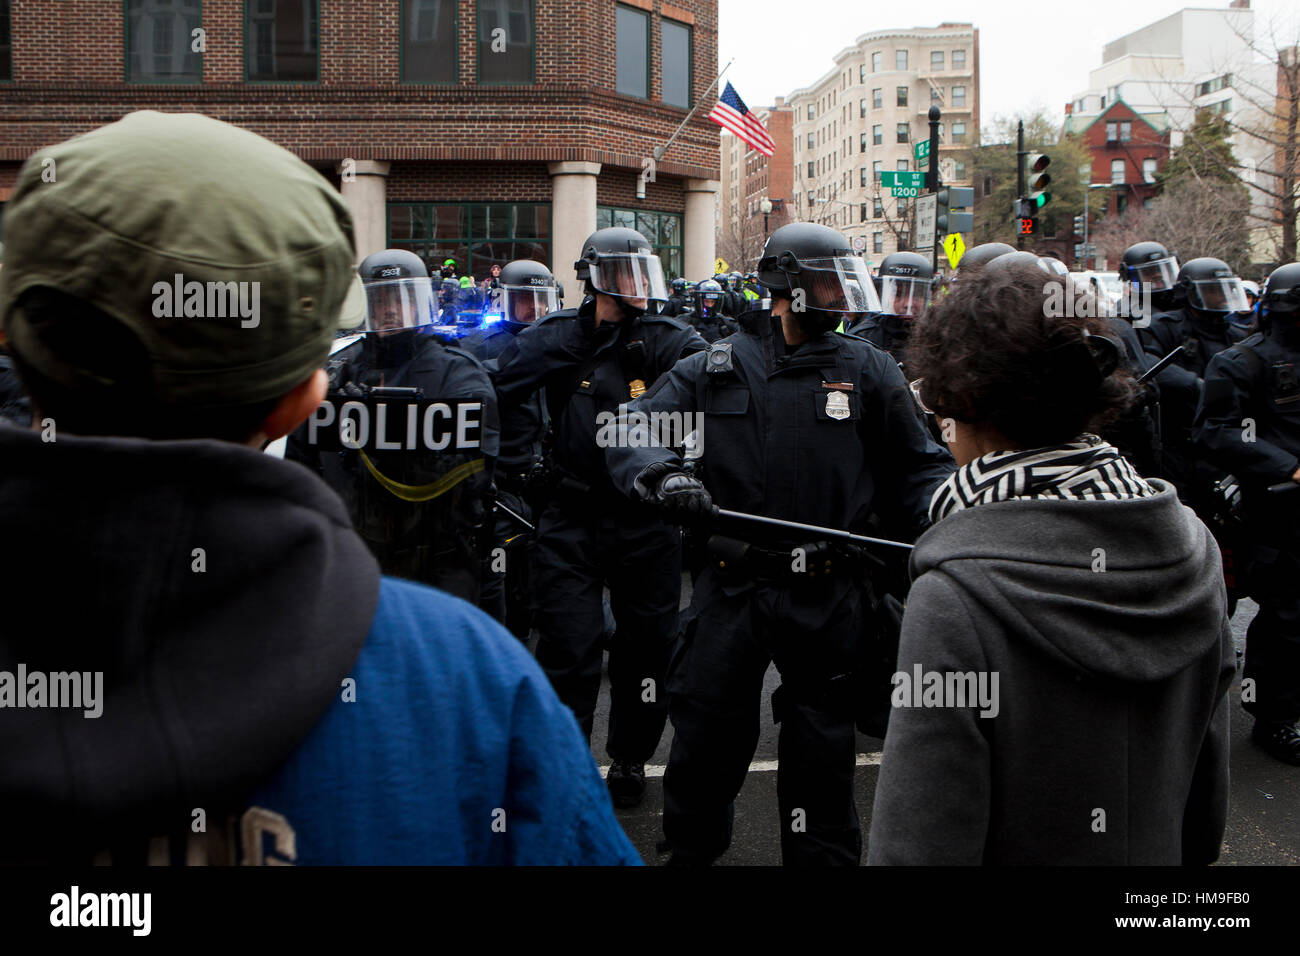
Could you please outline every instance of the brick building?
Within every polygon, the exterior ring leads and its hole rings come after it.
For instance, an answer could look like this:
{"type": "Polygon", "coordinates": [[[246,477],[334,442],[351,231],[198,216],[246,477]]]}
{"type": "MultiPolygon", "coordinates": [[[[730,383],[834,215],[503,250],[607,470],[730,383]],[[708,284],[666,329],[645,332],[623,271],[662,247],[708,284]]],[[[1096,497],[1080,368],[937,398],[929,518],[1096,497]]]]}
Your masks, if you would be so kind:
{"type": "Polygon", "coordinates": [[[358,257],[388,245],[412,249],[434,266],[450,255],[481,278],[493,264],[527,256],[549,263],[575,305],[578,291],[572,267],[583,238],[600,225],[627,225],[644,232],[659,250],[669,274],[703,274],[714,262],[714,207],[719,175],[719,129],[701,108],[658,162],[650,163],[717,76],[717,0],[374,0],[80,0],[76,3],[0,0],[0,203],[10,195],[20,163],[37,148],[114,120],[133,110],[196,111],[248,128],[293,151],[335,182],[357,218],[358,257]]]}
{"type": "Polygon", "coordinates": [[[721,144],[722,164],[722,189],[718,212],[719,254],[732,260],[730,264],[737,270],[747,271],[755,268],[767,235],[780,226],[794,220],[793,161],[793,111],[785,105],[783,97],[777,97],[774,107],[753,110],[755,115],[768,131],[775,144],[774,156],[769,157],[751,147],[730,132],[724,131],[721,144]],[[761,209],[764,199],[772,202],[772,211],[765,216],[761,209]]]}
{"type": "Polygon", "coordinates": [[[1091,184],[1110,184],[1111,190],[1095,190],[1091,198],[1091,215],[1122,215],[1128,208],[1148,205],[1158,193],[1157,176],[1163,169],[1170,155],[1170,126],[1166,113],[1138,113],[1121,99],[1116,99],[1098,115],[1075,119],[1067,115],[1066,131],[1081,137],[1092,156],[1091,184]]]}

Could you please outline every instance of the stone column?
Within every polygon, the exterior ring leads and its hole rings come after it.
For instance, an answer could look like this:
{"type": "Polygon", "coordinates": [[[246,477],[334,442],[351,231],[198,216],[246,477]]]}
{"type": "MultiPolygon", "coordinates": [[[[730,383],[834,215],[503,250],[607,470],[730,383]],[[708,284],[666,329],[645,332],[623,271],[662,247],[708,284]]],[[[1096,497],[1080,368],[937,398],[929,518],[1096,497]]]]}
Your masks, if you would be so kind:
{"type": "Polygon", "coordinates": [[[687,179],[685,183],[684,258],[685,277],[692,281],[700,281],[713,276],[716,257],[715,205],[720,186],[719,181],[713,180],[687,179]]]}
{"type": "Polygon", "coordinates": [[[341,176],[341,196],[351,211],[354,222],[355,258],[358,265],[367,255],[387,248],[386,181],[391,165],[388,161],[362,160],[345,160],[337,165],[341,176]]]}
{"type": "Polygon", "coordinates": [[[584,162],[553,162],[548,164],[548,172],[552,179],[551,235],[552,262],[551,269],[557,280],[563,285],[565,293],[562,308],[575,308],[582,301],[583,289],[574,272],[573,263],[580,255],[582,242],[596,229],[597,177],[602,167],[600,163],[584,162]]]}

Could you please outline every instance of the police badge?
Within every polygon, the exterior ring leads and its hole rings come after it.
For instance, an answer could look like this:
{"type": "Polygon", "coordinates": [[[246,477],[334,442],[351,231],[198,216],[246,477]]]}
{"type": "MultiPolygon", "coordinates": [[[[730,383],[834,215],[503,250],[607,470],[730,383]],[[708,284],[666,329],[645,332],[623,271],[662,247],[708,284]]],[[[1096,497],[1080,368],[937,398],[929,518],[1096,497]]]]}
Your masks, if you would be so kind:
{"type": "Polygon", "coordinates": [[[641,379],[635,379],[629,383],[629,391],[631,399],[637,399],[646,392],[646,383],[641,379]]]}
{"type": "Polygon", "coordinates": [[[827,416],[835,420],[842,420],[850,417],[850,411],[848,397],[843,391],[837,391],[828,392],[825,409],[827,416]]]}

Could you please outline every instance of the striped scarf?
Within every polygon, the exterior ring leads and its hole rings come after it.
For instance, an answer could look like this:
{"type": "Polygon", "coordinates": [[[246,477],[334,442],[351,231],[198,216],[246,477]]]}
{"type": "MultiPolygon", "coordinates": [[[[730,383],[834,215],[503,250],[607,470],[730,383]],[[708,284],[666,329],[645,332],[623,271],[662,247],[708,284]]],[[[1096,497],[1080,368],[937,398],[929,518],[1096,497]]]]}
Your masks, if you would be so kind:
{"type": "Polygon", "coordinates": [[[1111,445],[1094,435],[1084,433],[1074,442],[1061,446],[1020,451],[1000,451],[985,455],[958,469],[935,492],[929,509],[932,523],[957,511],[981,504],[1014,499],[1116,500],[1150,496],[1157,493],[1111,445]]]}

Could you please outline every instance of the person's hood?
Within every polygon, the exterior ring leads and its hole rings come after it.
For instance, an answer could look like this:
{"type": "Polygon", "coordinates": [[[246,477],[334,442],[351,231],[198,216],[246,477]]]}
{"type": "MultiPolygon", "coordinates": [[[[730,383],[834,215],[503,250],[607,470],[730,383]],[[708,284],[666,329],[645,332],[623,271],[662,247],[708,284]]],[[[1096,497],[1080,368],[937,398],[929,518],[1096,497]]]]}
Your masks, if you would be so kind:
{"type": "Polygon", "coordinates": [[[1222,619],[1226,605],[1219,548],[1203,523],[1178,500],[1172,485],[1148,478],[1158,495],[1113,501],[1038,499],[1017,499],[977,505],[942,518],[919,539],[910,561],[913,579],[935,569],[956,583],[965,602],[993,616],[1010,641],[1025,643],[1078,671],[1115,680],[1137,682],[1164,680],[1190,664],[1220,638],[1212,623],[1222,619]]]}
{"type": "Polygon", "coordinates": [[[102,672],[101,716],[88,718],[81,709],[0,709],[0,814],[16,824],[41,811],[93,830],[106,821],[143,821],[239,798],[276,770],[337,698],[371,626],[378,599],[379,569],[352,527],[340,499],[304,467],[225,442],[84,438],[0,428],[0,595],[0,672],[102,672]]]}

